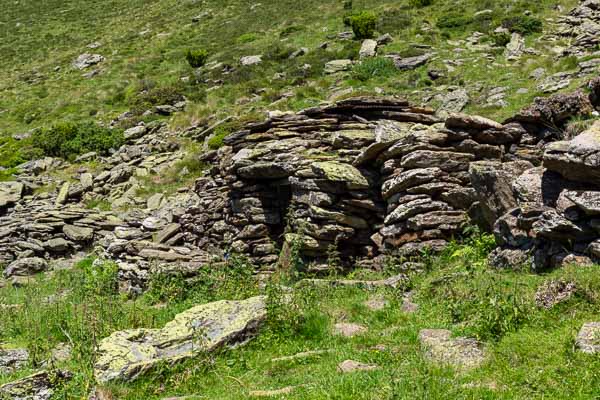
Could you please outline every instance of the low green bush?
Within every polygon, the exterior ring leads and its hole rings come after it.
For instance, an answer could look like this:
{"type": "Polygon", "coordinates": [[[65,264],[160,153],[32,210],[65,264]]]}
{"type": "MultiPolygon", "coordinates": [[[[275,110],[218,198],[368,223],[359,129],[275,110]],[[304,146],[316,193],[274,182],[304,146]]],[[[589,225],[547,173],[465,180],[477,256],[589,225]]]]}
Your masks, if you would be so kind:
{"type": "Polygon", "coordinates": [[[409,0],[409,5],[412,7],[420,8],[432,5],[434,2],[434,0],[409,0]]]}
{"type": "Polygon", "coordinates": [[[458,28],[470,25],[473,21],[473,17],[460,13],[451,13],[449,14],[445,14],[441,16],[438,20],[436,24],[438,28],[443,29],[449,29],[458,28]]]}
{"type": "Polygon", "coordinates": [[[381,57],[373,57],[365,60],[355,65],[352,71],[352,77],[361,81],[367,81],[376,77],[388,77],[397,73],[398,71],[392,59],[381,57]]]}
{"type": "Polygon", "coordinates": [[[174,104],[185,99],[182,94],[182,89],[180,85],[176,86],[166,86],[156,87],[148,90],[144,90],[134,96],[130,103],[130,107],[132,112],[139,115],[157,105],[174,104]]]}
{"type": "Polygon", "coordinates": [[[515,32],[524,35],[528,35],[533,33],[542,32],[543,24],[541,20],[537,18],[523,15],[524,16],[519,16],[507,18],[502,21],[502,26],[507,29],[511,32],[515,32]]]}
{"type": "Polygon", "coordinates": [[[352,14],[344,18],[344,23],[352,28],[353,31],[356,38],[360,40],[365,39],[372,38],[374,35],[378,20],[377,14],[367,11],[363,11],[363,12],[352,14]]]}
{"type": "Polygon", "coordinates": [[[205,65],[208,58],[208,52],[205,50],[192,50],[188,49],[185,55],[185,57],[190,66],[194,68],[199,68],[205,65]]]}
{"type": "Polygon", "coordinates": [[[33,146],[41,150],[45,156],[60,157],[66,159],[73,159],[78,155],[93,151],[105,156],[110,149],[115,149],[121,146],[124,142],[123,131],[116,129],[111,129],[103,127],[91,122],[85,123],[79,123],[63,122],[49,128],[41,129],[35,132],[32,138],[33,146]]]}

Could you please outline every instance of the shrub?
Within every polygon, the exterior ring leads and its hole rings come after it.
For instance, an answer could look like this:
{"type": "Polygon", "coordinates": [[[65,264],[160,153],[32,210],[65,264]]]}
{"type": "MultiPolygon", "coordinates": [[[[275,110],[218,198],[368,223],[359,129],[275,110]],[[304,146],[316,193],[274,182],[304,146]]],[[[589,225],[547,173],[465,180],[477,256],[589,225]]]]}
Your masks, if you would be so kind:
{"type": "Polygon", "coordinates": [[[136,95],[133,99],[130,104],[132,112],[139,115],[156,105],[174,104],[185,99],[184,98],[181,92],[182,90],[180,86],[163,86],[161,87],[153,88],[142,92],[136,95]]]}
{"type": "Polygon", "coordinates": [[[280,38],[284,38],[288,37],[293,34],[301,31],[305,29],[303,26],[292,25],[285,28],[279,33],[280,38]]]}
{"type": "Polygon", "coordinates": [[[190,66],[194,68],[199,68],[205,65],[208,57],[208,52],[205,50],[192,50],[188,49],[186,53],[185,57],[190,66]]]}
{"type": "Polygon", "coordinates": [[[352,28],[354,34],[357,39],[365,39],[372,38],[374,35],[378,20],[377,15],[372,12],[364,11],[359,13],[350,15],[346,18],[344,22],[352,28]]]}
{"type": "Polygon", "coordinates": [[[513,17],[507,18],[502,21],[502,26],[507,29],[511,32],[519,33],[523,35],[527,35],[538,32],[542,31],[543,24],[541,20],[537,18],[529,16],[517,16],[513,17]]]}
{"type": "Polygon", "coordinates": [[[37,148],[41,149],[46,156],[59,157],[66,159],[73,159],[78,155],[93,151],[105,156],[110,149],[115,149],[119,147],[123,144],[124,140],[123,131],[116,129],[109,129],[90,122],[77,124],[66,122],[52,126],[54,127],[39,130],[34,133],[33,138],[33,145],[37,148]]]}
{"type": "Polygon", "coordinates": [[[355,65],[352,71],[352,76],[356,79],[364,81],[377,77],[388,77],[398,72],[392,59],[381,57],[373,57],[365,60],[355,65]]]}
{"type": "Polygon", "coordinates": [[[473,18],[464,14],[460,13],[454,13],[450,14],[445,14],[441,16],[438,20],[436,24],[438,28],[443,29],[449,29],[463,27],[469,25],[473,22],[473,18]]]}
{"type": "Polygon", "coordinates": [[[434,0],[409,0],[409,4],[411,7],[415,7],[420,8],[428,6],[433,4],[434,0]]]}
{"type": "Polygon", "coordinates": [[[279,62],[280,61],[287,60],[295,50],[292,47],[278,42],[273,44],[268,47],[265,53],[265,57],[266,59],[279,62]]]}
{"type": "Polygon", "coordinates": [[[223,142],[225,137],[231,133],[228,129],[220,127],[216,129],[212,136],[208,139],[207,144],[210,150],[216,150],[223,146],[224,142],[223,142]]]}
{"type": "Polygon", "coordinates": [[[499,33],[494,33],[491,38],[495,46],[501,47],[505,47],[511,40],[511,36],[509,33],[505,32],[497,32],[499,33]]]}

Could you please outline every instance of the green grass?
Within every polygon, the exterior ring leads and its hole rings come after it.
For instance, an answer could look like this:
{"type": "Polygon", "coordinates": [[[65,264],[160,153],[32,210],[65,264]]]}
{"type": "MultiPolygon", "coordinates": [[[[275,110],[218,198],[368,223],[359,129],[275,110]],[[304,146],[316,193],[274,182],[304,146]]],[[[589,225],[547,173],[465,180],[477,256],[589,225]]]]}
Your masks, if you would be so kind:
{"type": "MultiPolygon", "coordinates": [[[[178,395],[196,395],[200,399],[246,399],[250,391],[299,386],[288,399],[594,399],[600,395],[600,358],[575,351],[574,339],[582,323],[600,319],[600,280],[597,267],[571,266],[542,275],[489,269],[484,260],[492,242],[485,236],[462,245],[454,245],[440,256],[425,258],[427,271],[413,276],[405,288],[414,291],[414,301],[420,305],[418,312],[409,315],[401,311],[402,290],[380,290],[372,293],[356,288],[339,289],[307,287],[296,288],[291,301],[286,301],[277,285],[267,285],[269,318],[257,338],[244,347],[203,356],[177,365],[158,369],[134,383],[111,385],[103,389],[119,399],[158,399],[178,395]],[[455,334],[477,337],[484,341],[489,355],[484,365],[470,372],[461,372],[431,363],[423,357],[416,337],[422,328],[447,328],[455,334]],[[544,281],[560,278],[574,281],[578,289],[573,297],[549,310],[535,307],[534,292],[544,281]],[[331,335],[331,326],[338,322],[353,322],[368,326],[367,334],[348,339],[331,335]],[[336,370],[338,364],[348,358],[381,366],[380,370],[343,375],[336,370]],[[273,358],[311,350],[328,350],[328,353],[303,360],[272,363],[273,358]],[[374,296],[384,296],[389,303],[382,311],[370,311],[363,302],[374,296]]],[[[0,303],[23,304],[16,313],[0,315],[0,341],[27,346],[40,361],[59,342],[74,341],[73,358],[63,366],[75,372],[75,380],[63,388],[61,398],[82,399],[93,385],[91,376],[95,342],[115,330],[138,327],[160,327],[177,313],[195,304],[224,298],[235,299],[255,295],[258,289],[244,261],[234,258],[226,268],[206,268],[194,284],[177,277],[156,276],[144,297],[129,301],[115,292],[114,270],[109,263],[95,268],[91,259],[84,261],[75,270],[38,278],[38,282],[21,289],[0,289],[0,303]],[[42,299],[55,292],[64,294],[47,305],[42,299]]],[[[356,278],[378,278],[378,273],[356,272],[356,278]]],[[[23,371],[15,376],[0,377],[0,383],[29,372],[23,371]]],[[[390,262],[386,274],[394,273],[394,262],[390,262]]]]}

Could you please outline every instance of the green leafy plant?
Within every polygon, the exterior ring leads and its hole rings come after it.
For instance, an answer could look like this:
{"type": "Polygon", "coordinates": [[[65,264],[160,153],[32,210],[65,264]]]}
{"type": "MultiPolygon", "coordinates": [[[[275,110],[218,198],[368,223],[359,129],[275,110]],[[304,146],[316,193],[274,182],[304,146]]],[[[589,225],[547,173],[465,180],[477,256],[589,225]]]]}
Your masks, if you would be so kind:
{"type": "Polygon", "coordinates": [[[367,81],[373,78],[380,77],[388,77],[398,73],[398,71],[392,59],[381,57],[372,57],[364,60],[353,67],[352,74],[353,77],[361,81],[367,81]]]}
{"type": "Polygon", "coordinates": [[[491,38],[495,46],[500,47],[505,47],[511,40],[511,36],[509,33],[505,32],[497,32],[492,35],[491,38]]]}
{"type": "Polygon", "coordinates": [[[356,38],[360,40],[365,39],[372,38],[374,35],[378,20],[377,14],[367,11],[363,11],[359,13],[352,14],[346,17],[344,21],[347,25],[351,27],[353,31],[356,38]]]}
{"type": "Polygon", "coordinates": [[[124,136],[121,130],[102,127],[92,122],[79,124],[68,122],[64,122],[45,129],[41,129],[35,132],[32,139],[33,146],[40,149],[46,156],[59,157],[66,159],[74,159],[77,155],[93,151],[103,155],[108,154],[109,150],[119,148],[124,142],[124,136]]]}
{"type": "Polygon", "coordinates": [[[199,68],[205,65],[208,58],[208,53],[205,49],[198,50],[194,50],[188,49],[185,55],[185,57],[190,66],[194,68],[199,68]]]}

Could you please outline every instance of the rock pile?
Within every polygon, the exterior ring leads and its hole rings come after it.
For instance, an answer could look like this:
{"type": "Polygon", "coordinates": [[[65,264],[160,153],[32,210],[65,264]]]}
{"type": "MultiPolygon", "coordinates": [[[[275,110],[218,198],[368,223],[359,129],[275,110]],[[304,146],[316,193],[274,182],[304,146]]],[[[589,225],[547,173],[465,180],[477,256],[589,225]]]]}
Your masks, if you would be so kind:
{"type": "Polygon", "coordinates": [[[558,29],[558,35],[569,37],[573,40],[566,52],[569,54],[582,55],[597,48],[600,43],[600,2],[597,0],[582,0],[578,6],[573,9],[565,16],[560,19],[558,29]]]}

